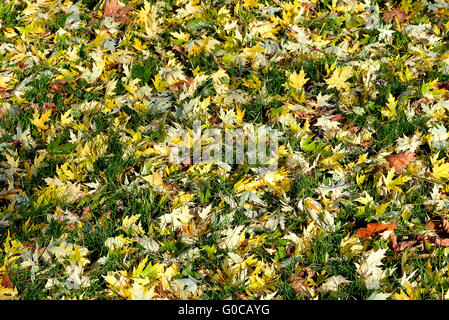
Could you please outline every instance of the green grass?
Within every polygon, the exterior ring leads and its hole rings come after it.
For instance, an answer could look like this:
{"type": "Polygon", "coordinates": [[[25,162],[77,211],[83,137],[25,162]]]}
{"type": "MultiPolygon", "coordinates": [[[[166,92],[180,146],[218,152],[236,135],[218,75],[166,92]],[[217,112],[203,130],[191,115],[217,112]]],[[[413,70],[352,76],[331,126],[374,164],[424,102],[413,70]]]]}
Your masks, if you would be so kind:
{"type": "MultiPolygon", "coordinates": [[[[328,0],[296,7],[266,0],[259,6],[205,0],[198,3],[201,12],[174,0],[148,2],[156,11],[157,18],[146,27],[138,21],[139,11],[148,8],[143,0],[121,2],[134,7],[128,15],[133,23],[116,22],[114,33],[103,19],[99,1],[82,0],[80,29],[67,29],[65,23],[70,14],[58,2],[51,11],[44,3],[40,9],[46,15],[21,15],[27,4],[19,0],[0,4],[1,41],[0,88],[0,279],[7,271],[19,299],[129,299],[136,286],[161,298],[178,299],[260,299],[276,291],[275,299],[363,300],[374,294],[389,294],[392,300],[405,288],[400,282],[404,274],[416,273],[412,280],[419,299],[443,299],[449,289],[448,248],[431,244],[432,238],[423,235],[428,219],[447,212],[448,179],[443,169],[438,177],[434,156],[445,169],[449,150],[432,147],[431,127],[448,125],[445,91],[440,97],[422,94],[422,85],[436,79],[441,83],[449,80],[440,64],[448,48],[447,17],[415,2],[409,12],[410,19],[399,24],[391,23],[392,40],[380,41],[381,30],[367,28],[363,10],[356,6],[353,12],[328,0]],[[276,173],[263,175],[260,165],[230,164],[229,171],[218,164],[171,163],[168,148],[178,142],[174,129],[191,129],[194,120],[201,120],[206,128],[237,129],[247,124],[272,126],[283,133],[278,140],[283,154],[276,173]],[[413,160],[394,174],[399,189],[387,188],[389,154],[399,152],[398,139],[422,134],[413,160]],[[387,249],[379,267],[388,273],[377,288],[370,289],[356,266],[377,249],[387,249]],[[375,233],[369,238],[358,238],[358,230],[370,223],[394,223],[397,241],[418,241],[404,252],[395,252],[389,239],[375,233]],[[328,70],[334,64],[338,70],[349,65],[352,74],[345,82],[348,88],[330,88],[328,70]],[[71,290],[66,283],[70,267],[82,267],[82,274],[90,279],[90,286],[71,290]],[[288,83],[289,74],[303,70],[308,81],[302,86],[303,98],[294,95],[288,83]],[[408,32],[408,25],[431,24],[425,39],[441,32],[435,43],[419,39],[419,33],[408,32]],[[198,280],[198,295],[174,290],[177,280],[187,281],[192,278],[198,280]],[[297,289],[291,279],[305,270],[311,270],[307,294],[297,289]],[[322,292],[323,283],[334,275],[350,281],[334,291],[322,292]],[[396,113],[388,118],[380,111],[386,107],[390,93],[398,102],[396,113]],[[103,35],[120,42],[115,53],[102,48],[103,35]],[[30,130],[31,146],[15,138],[18,127],[30,130]],[[50,108],[51,112],[43,130],[31,122],[50,108]],[[17,32],[32,22],[37,23],[34,33],[12,35],[11,27],[17,32]],[[342,251],[342,241],[361,244],[353,254],[342,251]],[[207,80],[186,95],[186,90],[198,74],[207,80]],[[147,258],[151,266],[136,280],[137,266],[147,258]],[[50,243],[61,245],[57,255],[43,256],[50,243]],[[111,278],[123,276],[120,293],[112,290],[111,278]],[[22,97],[17,96],[14,88],[26,79],[30,79],[22,97]],[[216,72],[222,69],[230,78],[217,87],[216,72]],[[322,221],[328,213],[334,218],[334,229],[327,229],[322,221]],[[92,102],[100,108],[83,112],[79,105],[92,102]],[[399,76],[407,66],[415,77],[404,80],[399,76]],[[208,106],[196,105],[186,113],[186,105],[209,99],[208,106]],[[106,96],[107,81],[118,80],[115,89],[106,96]],[[332,95],[325,106],[317,104],[317,96],[332,95]],[[87,77],[98,65],[103,69],[94,80],[87,77]],[[36,250],[40,256],[34,269],[29,258],[36,250]],[[268,49],[253,56],[248,53],[258,45],[268,49]],[[231,93],[237,100],[247,98],[245,103],[227,103],[231,93]],[[250,88],[247,81],[256,78],[262,87],[250,88]],[[142,51],[132,45],[137,38],[147,47],[142,51]],[[173,31],[187,34],[186,40],[175,39],[173,31]],[[239,109],[245,112],[243,119],[230,116],[239,109]],[[39,167],[37,156],[45,150],[46,158],[39,167]],[[156,88],[154,81],[157,76],[167,89],[156,88]],[[156,106],[159,99],[167,100],[164,111],[156,106]],[[68,113],[73,119],[62,125],[61,116],[68,113]],[[198,52],[191,52],[193,40],[202,47],[198,52]],[[62,283],[49,289],[45,286],[56,279],[62,283]],[[77,245],[73,252],[63,247],[63,243],[77,245]],[[54,221],[67,215],[76,222],[54,221]],[[236,189],[236,184],[244,181],[244,191],[236,189]],[[41,193],[49,200],[38,204],[41,193]],[[374,203],[363,203],[363,197],[372,198],[374,203]],[[380,206],[387,203],[385,212],[378,214],[380,206]],[[87,262],[79,255],[87,249],[87,262]]],[[[392,7],[407,11],[406,2],[377,1],[380,19],[392,7]]]]}

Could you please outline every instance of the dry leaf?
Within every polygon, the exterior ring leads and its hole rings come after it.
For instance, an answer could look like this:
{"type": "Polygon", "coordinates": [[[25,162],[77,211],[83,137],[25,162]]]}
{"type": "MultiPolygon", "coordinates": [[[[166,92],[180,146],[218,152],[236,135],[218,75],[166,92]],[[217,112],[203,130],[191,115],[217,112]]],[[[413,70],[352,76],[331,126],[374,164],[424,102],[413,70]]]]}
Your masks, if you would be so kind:
{"type": "Polygon", "coordinates": [[[130,23],[131,21],[126,17],[127,13],[133,9],[132,7],[128,6],[123,7],[118,5],[118,1],[116,0],[110,0],[110,1],[106,3],[104,14],[104,16],[113,18],[117,22],[126,23],[130,23]]]}
{"type": "MultiPolygon", "coordinates": [[[[418,242],[415,240],[410,240],[406,241],[401,241],[399,244],[399,251],[403,251],[404,250],[408,247],[413,245],[418,242]]],[[[416,251],[416,247],[413,247],[411,251],[413,252],[416,251]]]]}
{"type": "Polygon", "coordinates": [[[436,245],[440,245],[445,247],[449,247],[449,238],[442,238],[436,237],[435,242],[436,245]]]}
{"type": "Polygon", "coordinates": [[[446,81],[442,82],[437,82],[435,85],[435,87],[439,88],[437,89],[449,90],[449,81],[446,81]]]}
{"type": "Polygon", "coordinates": [[[425,228],[428,230],[432,230],[436,231],[437,235],[435,236],[430,236],[426,237],[426,240],[437,245],[440,245],[445,247],[449,247],[449,221],[446,220],[446,215],[436,216],[431,218],[426,224],[425,228]]]}
{"type": "Polygon", "coordinates": [[[397,21],[398,23],[402,23],[404,21],[409,19],[407,14],[403,11],[399,9],[396,8],[388,12],[385,12],[383,16],[383,20],[387,23],[392,23],[390,22],[397,21]]]}
{"type": "Polygon", "coordinates": [[[2,287],[11,288],[11,289],[15,287],[14,286],[12,282],[8,273],[7,272],[3,272],[1,276],[1,285],[2,287]]]}
{"type": "Polygon", "coordinates": [[[240,299],[241,300],[250,300],[248,297],[243,294],[241,294],[237,292],[235,292],[236,297],[240,299]]]}
{"type": "Polygon", "coordinates": [[[393,231],[390,235],[389,238],[390,241],[392,246],[393,250],[397,253],[401,251],[401,249],[397,241],[397,237],[393,231]]]}
{"type": "Polygon", "coordinates": [[[378,223],[370,223],[366,228],[362,228],[358,230],[357,236],[361,238],[367,238],[382,232],[387,231],[393,231],[398,223],[393,222],[395,223],[386,224],[378,223]]]}
{"type": "Polygon", "coordinates": [[[406,151],[396,154],[387,156],[386,158],[388,162],[388,167],[390,170],[393,166],[395,168],[397,172],[402,173],[406,172],[405,166],[406,167],[415,157],[415,152],[406,151]]]}
{"type": "Polygon", "coordinates": [[[428,230],[435,230],[438,234],[440,236],[444,237],[448,237],[449,235],[449,221],[447,221],[445,216],[434,216],[436,217],[432,217],[426,224],[426,227],[424,227],[428,230]]]}
{"type": "Polygon", "coordinates": [[[292,274],[290,280],[292,288],[298,293],[296,294],[306,294],[308,293],[308,289],[307,289],[309,285],[307,279],[308,278],[312,278],[315,274],[315,270],[314,272],[311,268],[307,268],[302,270],[295,274],[292,274]]]}

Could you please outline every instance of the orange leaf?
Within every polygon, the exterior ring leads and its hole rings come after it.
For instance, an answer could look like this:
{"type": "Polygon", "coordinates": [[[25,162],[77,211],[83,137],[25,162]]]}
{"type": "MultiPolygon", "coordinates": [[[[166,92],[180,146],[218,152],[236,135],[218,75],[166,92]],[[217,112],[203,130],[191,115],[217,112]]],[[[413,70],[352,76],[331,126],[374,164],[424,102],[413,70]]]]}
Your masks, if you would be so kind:
{"type": "Polygon", "coordinates": [[[378,223],[372,223],[368,224],[366,228],[362,228],[358,230],[357,236],[361,238],[367,238],[369,237],[385,231],[393,231],[398,223],[393,222],[395,223],[386,224],[378,223]]]}
{"type": "Polygon", "coordinates": [[[415,156],[414,152],[407,151],[396,154],[387,156],[386,158],[388,162],[389,170],[393,167],[395,168],[397,172],[402,173],[406,172],[405,166],[406,167],[415,157],[415,156]]]}

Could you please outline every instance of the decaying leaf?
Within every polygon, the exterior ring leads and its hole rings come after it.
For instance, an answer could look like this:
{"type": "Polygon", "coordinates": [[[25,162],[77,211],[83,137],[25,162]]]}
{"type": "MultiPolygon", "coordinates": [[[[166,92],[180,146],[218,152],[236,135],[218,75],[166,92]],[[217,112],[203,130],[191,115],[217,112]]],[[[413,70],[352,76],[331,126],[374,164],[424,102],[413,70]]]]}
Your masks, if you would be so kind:
{"type": "Polygon", "coordinates": [[[397,8],[396,8],[392,10],[384,13],[383,18],[383,20],[387,23],[391,23],[394,21],[398,21],[396,22],[401,23],[409,19],[407,14],[403,11],[397,8]]]}
{"type": "Polygon", "coordinates": [[[449,237],[449,221],[446,220],[446,216],[434,216],[427,222],[425,228],[428,230],[434,230],[442,237],[449,237]]]}
{"type": "Polygon", "coordinates": [[[125,15],[134,8],[127,5],[128,6],[121,6],[118,4],[118,0],[111,0],[106,3],[105,7],[104,16],[114,18],[115,22],[128,23],[132,21],[125,15]]]}
{"type": "Polygon", "coordinates": [[[415,152],[406,151],[404,152],[403,152],[387,156],[388,166],[389,170],[390,169],[394,167],[398,173],[405,173],[406,171],[406,167],[415,157],[415,152]]]}
{"type": "Polygon", "coordinates": [[[307,279],[308,278],[312,278],[315,274],[316,272],[310,268],[306,268],[296,273],[291,275],[290,280],[291,285],[296,292],[301,295],[301,294],[304,295],[304,293],[307,297],[309,294],[309,283],[307,279]]]}
{"type": "Polygon", "coordinates": [[[400,252],[401,250],[400,246],[397,241],[397,237],[393,230],[389,236],[389,239],[392,246],[392,249],[396,252],[400,252]]]}
{"type": "Polygon", "coordinates": [[[1,281],[0,285],[3,287],[8,288],[14,288],[14,286],[12,282],[8,273],[9,272],[3,272],[1,276],[1,281]]]}

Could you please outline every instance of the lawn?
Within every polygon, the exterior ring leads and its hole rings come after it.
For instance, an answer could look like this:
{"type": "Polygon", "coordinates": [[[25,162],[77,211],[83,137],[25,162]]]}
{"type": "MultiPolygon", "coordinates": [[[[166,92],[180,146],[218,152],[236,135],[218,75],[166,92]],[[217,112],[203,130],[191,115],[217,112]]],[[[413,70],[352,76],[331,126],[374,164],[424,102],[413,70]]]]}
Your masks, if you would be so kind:
{"type": "Polygon", "coordinates": [[[0,5],[0,299],[97,299],[332,300],[449,300],[449,196],[449,5],[446,1],[268,0],[79,0],[4,0],[0,5]],[[256,148],[270,153],[264,161],[251,162],[256,130],[268,130],[270,139],[256,148]],[[179,161],[175,151],[193,151],[179,161]],[[248,156],[240,158],[239,145],[248,156]]]}

